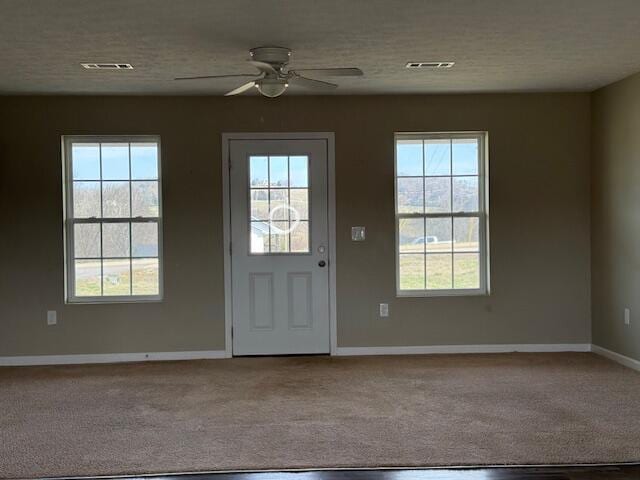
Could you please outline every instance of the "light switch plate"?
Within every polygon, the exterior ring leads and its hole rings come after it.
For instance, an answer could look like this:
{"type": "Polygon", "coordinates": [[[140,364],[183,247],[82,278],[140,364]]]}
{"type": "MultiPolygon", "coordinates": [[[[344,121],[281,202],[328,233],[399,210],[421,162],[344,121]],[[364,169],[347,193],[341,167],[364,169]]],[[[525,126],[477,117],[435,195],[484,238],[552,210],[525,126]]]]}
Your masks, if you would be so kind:
{"type": "Polygon", "coordinates": [[[389,307],[388,303],[380,303],[379,306],[379,316],[382,317],[388,317],[389,315],[389,307]]]}
{"type": "Polygon", "coordinates": [[[57,323],[57,312],[55,311],[47,311],[47,325],[51,326],[52,325],[56,325],[57,323]]]}
{"type": "Polygon", "coordinates": [[[365,227],[363,226],[355,226],[351,228],[351,237],[352,241],[364,241],[365,239],[365,227]]]}

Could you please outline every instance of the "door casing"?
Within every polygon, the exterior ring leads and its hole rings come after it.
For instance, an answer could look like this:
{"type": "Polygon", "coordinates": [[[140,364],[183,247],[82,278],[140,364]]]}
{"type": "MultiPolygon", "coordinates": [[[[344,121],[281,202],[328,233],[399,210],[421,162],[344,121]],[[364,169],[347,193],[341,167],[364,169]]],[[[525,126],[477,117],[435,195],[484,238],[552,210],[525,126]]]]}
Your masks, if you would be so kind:
{"type": "Polygon", "coordinates": [[[230,161],[230,152],[229,145],[231,140],[302,140],[306,139],[325,140],[327,144],[327,170],[328,240],[329,260],[328,264],[329,272],[329,318],[330,340],[330,355],[337,355],[337,329],[336,284],[336,213],[335,190],[335,137],[333,132],[312,132],[278,133],[223,133],[222,138],[223,222],[224,267],[225,315],[225,357],[233,357],[232,326],[232,289],[231,224],[230,177],[229,173],[230,161]]]}

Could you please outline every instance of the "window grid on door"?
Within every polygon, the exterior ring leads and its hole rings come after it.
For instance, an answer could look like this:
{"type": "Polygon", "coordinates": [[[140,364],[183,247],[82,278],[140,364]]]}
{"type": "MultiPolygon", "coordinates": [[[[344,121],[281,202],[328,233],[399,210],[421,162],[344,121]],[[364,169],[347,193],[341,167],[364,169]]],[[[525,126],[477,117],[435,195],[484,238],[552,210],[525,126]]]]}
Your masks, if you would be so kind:
{"type": "Polygon", "coordinates": [[[291,156],[285,155],[251,155],[249,159],[249,211],[250,253],[259,255],[270,254],[289,254],[309,253],[310,249],[309,189],[308,156],[302,155],[291,156]]]}
{"type": "Polygon", "coordinates": [[[485,159],[486,133],[463,133],[439,134],[396,134],[396,181],[397,295],[415,295],[420,296],[439,295],[482,294],[488,292],[487,218],[485,176],[485,159]]]}
{"type": "Polygon", "coordinates": [[[159,140],[155,137],[64,137],[66,207],[65,232],[67,247],[67,302],[103,302],[159,300],[161,296],[161,202],[159,140]]]}

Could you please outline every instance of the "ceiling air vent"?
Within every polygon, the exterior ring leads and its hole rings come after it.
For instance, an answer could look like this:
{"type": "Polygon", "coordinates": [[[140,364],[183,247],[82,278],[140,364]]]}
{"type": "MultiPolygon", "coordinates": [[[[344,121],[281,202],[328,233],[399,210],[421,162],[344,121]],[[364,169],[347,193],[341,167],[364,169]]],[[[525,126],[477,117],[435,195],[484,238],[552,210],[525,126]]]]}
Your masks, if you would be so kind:
{"type": "Polygon", "coordinates": [[[447,61],[445,62],[409,62],[406,64],[406,68],[411,69],[447,69],[453,67],[456,63],[451,61],[447,61]]]}
{"type": "Polygon", "coordinates": [[[86,69],[93,69],[116,70],[130,70],[134,68],[131,64],[121,63],[81,63],[82,67],[86,69]]]}

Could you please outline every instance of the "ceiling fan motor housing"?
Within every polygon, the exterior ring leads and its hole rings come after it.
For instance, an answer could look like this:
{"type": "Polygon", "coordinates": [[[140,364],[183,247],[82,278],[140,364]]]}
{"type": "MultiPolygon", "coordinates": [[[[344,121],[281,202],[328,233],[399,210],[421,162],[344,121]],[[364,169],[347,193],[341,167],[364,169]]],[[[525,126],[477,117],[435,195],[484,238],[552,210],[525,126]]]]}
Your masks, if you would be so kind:
{"type": "Polygon", "coordinates": [[[291,50],[283,47],[258,47],[250,50],[250,53],[252,60],[272,64],[275,66],[282,66],[289,63],[291,54],[291,50]]]}

